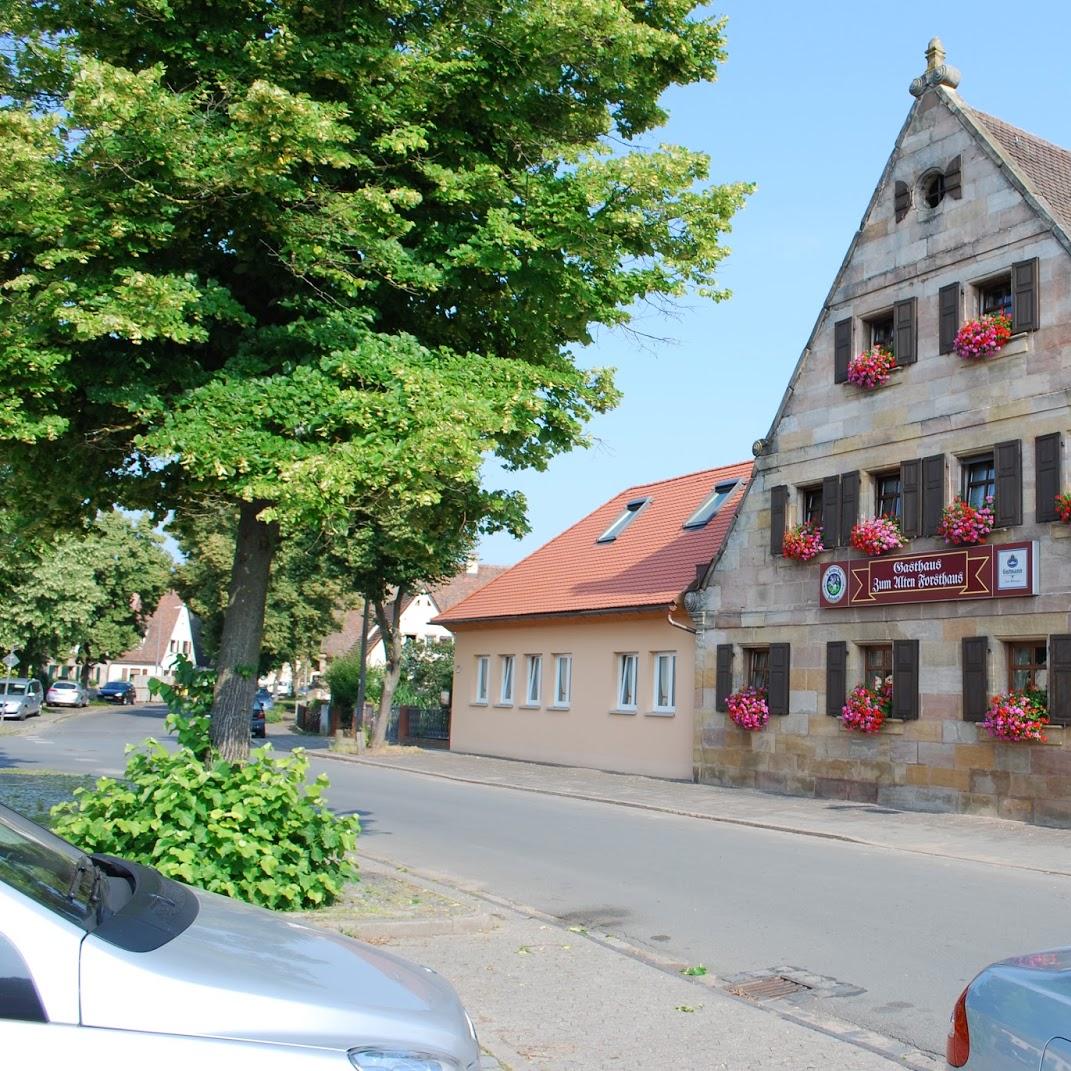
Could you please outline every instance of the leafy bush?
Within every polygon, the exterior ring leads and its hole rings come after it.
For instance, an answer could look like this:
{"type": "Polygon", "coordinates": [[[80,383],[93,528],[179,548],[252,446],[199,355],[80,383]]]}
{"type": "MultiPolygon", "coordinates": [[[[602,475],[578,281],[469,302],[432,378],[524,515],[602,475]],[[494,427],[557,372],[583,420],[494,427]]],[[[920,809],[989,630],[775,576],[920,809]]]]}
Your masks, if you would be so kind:
{"type": "Polygon", "coordinates": [[[356,817],[337,817],[328,810],[321,796],[329,781],[322,775],[306,785],[309,762],[302,749],[287,757],[274,757],[270,745],[253,751],[249,763],[236,765],[222,760],[209,743],[204,691],[212,677],[188,665],[177,668],[175,686],[153,684],[171,708],[167,723],[179,733],[179,749],[172,753],[152,738],[130,753],[124,780],[101,778],[93,790],[76,789],[74,801],[53,808],[54,830],[88,852],[104,852],[152,865],[168,876],[205,889],[275,909],[295,910],[332,903],[358,871],[347,855],[355,848],[359,827],[356,817]]]}

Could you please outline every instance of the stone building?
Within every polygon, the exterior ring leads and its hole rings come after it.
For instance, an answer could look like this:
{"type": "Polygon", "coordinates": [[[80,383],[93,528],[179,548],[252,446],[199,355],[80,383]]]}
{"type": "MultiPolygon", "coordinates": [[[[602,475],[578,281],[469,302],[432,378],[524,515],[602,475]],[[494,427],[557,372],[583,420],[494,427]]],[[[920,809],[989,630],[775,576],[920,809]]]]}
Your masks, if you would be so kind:
{"type": "Polygon", "coordinates": [[[1071,421],[1071,153],[968,106],[955,91],[959,78],[936,38],[927,50],[928,68],[910,87],[915,99],[766,437],[755,444],[756,473],[723,552],[689,605],[697,625],[697,720],[693,772],[700,781],[925,809],[962,811],[1071,826],[1071,684],[1071,528],[1059,522],[1055,505],[1071,421]],[[1050,725],[1045,743],[995,741],[980,725],[992,694],[1025,687],[1047,689],[1050,725]],[[839,717],[853,685],[892,678],[892,714],[873,735],[849,731],[839,717]],[[980,546],[950,546],[937,534],[944,508],[958,497],[980,507],[992,495],[993,531],[980,546]],[[1011,339],[991,357],[967,360],[952,351],[957,332],[967,322],[998,311],[1011,319],[1011,339]],[[910,542],[890,555],[869,557],[849,544],[855,522],[881,514],[897,515],[910,542]],[[771,718],[760,733],[740,730],[725,715],[727,694],[750,684],[767,687],[771,718]],[[887,383],[870,390],[849,381],[849,362],[875,344],[894,351],[896,364],[887,383]],[[784,557],[784,533],[807,519],[821,528],[826,549],[808,562],[784,557]]]}

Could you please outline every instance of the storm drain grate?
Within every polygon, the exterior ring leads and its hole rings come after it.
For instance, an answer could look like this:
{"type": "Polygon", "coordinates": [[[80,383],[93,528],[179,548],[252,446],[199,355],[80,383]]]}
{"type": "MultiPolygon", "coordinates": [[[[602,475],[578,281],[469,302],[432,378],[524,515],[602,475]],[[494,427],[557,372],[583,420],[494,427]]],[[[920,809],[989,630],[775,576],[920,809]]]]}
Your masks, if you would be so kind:
{"type": "Polygon", "coordinates": [[[753,1001],[764,1001],[782,998],[799,992],[809,990],[811,987],[784,976],[775,975],[758,978],[728,987],[728,991],[733,994],[753,1001]]]}

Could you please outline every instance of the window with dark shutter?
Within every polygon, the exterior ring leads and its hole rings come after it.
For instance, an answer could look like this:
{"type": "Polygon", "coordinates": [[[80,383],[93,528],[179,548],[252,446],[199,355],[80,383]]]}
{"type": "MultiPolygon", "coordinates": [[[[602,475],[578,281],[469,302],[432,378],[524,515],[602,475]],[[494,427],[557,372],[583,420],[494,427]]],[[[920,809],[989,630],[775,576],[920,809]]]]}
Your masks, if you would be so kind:
{"type": "Polygon", "coordinates": [[[1012,333],[1036,330],[1039,325],[1038,264],[1037,258],[1012,264],[1012,333]]]}
{"type": "Polygon", "coordinates": [[[727,712],[727,698],[732,692],[732,676],[733,644],[718,644],[716,650],[716,696],[715,709],[720,712],[727,712]]]}
{"type": "Polygon", "coordinates": [[[840,496],[840,479],[836,476],[824,478],[822,485],[822,543],[827,549],[837,547],[839,538],[840,496]]]}
{"type": "Polygon", "coordinates": [[[1049,651],[1048,706],[1049,717],[1054,723],[1071,724],[1071,635],[1062,634],[1049,636],[1049,651]]]}
{"type": "Polygon", "coordinates": [[[894,211],[896,223],[899,223],[907,214],[911,205],[911,188],[909,184],[902,180],[896,180],[894,187],[894,211]]]}
{"type": "Polygon", "coordinates": [[[851,529],[858,520],[860,476],[857,471],[842,474],[840,481],[840,532],[839,545],[844,546],[850,546],[851,529]]]}
{"type": "Polygon", "coordinates": [[[1015,440],[997,444],[994,448],[995,472],[995,498],[994,507],[996,527],[1008,527],[1022,524],[1022,474],[1021,441],[1015,440]]]}
{"type": "Polygon", "coordinates": [[[916,299],[912,298],[904,301],[897,302],[894,306],[895,344],[895,356],[898,367],[912,364],[917,361],[917,344],[916,299]]]}
{"type": "Polygon", "coordinates": [[[957,199],[962,198],[962,185],[961,156],[957,155],[948,165],[944,172],[944,187],[945,195],[957,199]]]}
{"type": "Polygon", "coordinates": [[[944,354],[952,352],[955,338],[960,326],[960,315],[961,301],[960,284],[956,282],[940,288],[939,293],[939,353],[944,354]]]}
{"type": "Polygon", "coordinates": [[[906,720],[917,719],[919,715],[919,640],[894,640],[893,645],[893,704],[892,717],[906,720]]]}
{"type": "Polygon", "coordinates": [[[783,545],[786,521],[786,509],[788,490],[786,486],[781,485],[771,488],[770,554],[774,556],[781,556],[783,552],[783,545]]]}
{"type": "Polygon", "coordinates": [[[1035,442],[1035,510],[1037,522],[1056,521],[1058,517],[1055,505],[1056,496],[1061,492],[1061,437],[1059,432],[1036,437],[1035,442]]]}
{"type": "Polygon", "coordinates": [[[963,719],[967,721],[979,722],[985,719],[989,699],[988,684],[988,637],[964,637],[962,641],[962,691],[963,719]]]}
{"type": "Polygon", "coordinates": [[[921,460],[912,460],[901,463],[900,471],[901,493],[901,526],[905,536],[909,538],[918,537],[921,533],[921,460]]]}
{"type": "Polygon", "coordinates": [[[790,645],[786,643],[776,643],[769,646],[769,683],[767,701],[770,715],[787,715],[789,711],[790,673],[790,645]]]}
{"type": "Polygon", "coordinates": [[[945,462],[944,455],[933,455],[922,460],[921,495],[921,534],[925,536],[936,536],[945,503],[944,499],[945,487],[945,462]]]}
{"type": "Polygon", "coordinates": [[[829,641],[826,646],[826,715],[840,717],[847,698],[847,644],[842,641],[829,641]]]}
{"type": "Polygon", "coordinates": [[[852,318],[838,321],[834,326],[834,383],[842,383],[847,381],[849,363],[852,356],[852,318]]]}

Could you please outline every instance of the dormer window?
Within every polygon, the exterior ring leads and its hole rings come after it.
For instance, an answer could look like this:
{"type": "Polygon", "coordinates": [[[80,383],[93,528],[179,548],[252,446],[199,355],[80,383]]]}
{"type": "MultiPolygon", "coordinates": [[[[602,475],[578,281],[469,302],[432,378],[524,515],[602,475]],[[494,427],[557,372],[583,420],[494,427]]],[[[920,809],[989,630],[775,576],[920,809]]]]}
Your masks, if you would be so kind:
{"type": "Polygon", "coordinates": [[[595,542],[599,543],[613,542],[631,522],[634,518],[649,502],[650,498],[644,497],[632,500],[626,504],[625,509],[595,542]]]}
{"type": "Polygon", "coordinates": [[[712,492],[686,522],[681,526],[685,529],[696,529],[704,527],[715,516],[726,499],[732,492],[739,481],[733,480],[717,484],[712,492]]]}
{"type": "Polygon", "coordinates": [[[921,183],[923,199],[928,208],[936,208],[944,198],[946,191],[945,175],[939,171],[934,171],[924,176],[921,183]]]}

